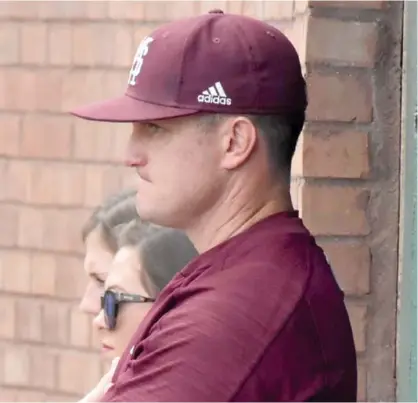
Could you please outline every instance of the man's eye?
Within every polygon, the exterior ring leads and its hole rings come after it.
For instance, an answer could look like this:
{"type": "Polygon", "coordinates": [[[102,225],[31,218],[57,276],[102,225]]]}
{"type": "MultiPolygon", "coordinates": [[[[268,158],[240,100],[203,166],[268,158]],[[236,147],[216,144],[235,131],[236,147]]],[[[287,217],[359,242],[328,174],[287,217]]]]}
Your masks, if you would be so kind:
{"type": "Polygon", "coordinates": [[[154,133],[162,129],[161,128],[161,127],[153,123],[146,123],[145,126],[148,132],[149,131],[150,133],[154,133]]]}

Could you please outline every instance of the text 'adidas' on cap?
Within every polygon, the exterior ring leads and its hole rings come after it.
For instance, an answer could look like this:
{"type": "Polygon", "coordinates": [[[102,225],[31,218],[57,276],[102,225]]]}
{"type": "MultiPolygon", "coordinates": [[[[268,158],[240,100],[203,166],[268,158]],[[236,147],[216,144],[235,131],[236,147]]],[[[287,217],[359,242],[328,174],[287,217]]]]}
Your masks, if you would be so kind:
{"type": "Polygon", "coordinates": [[[121,97],[81,107],[72,111],[74,115],[86,119],[102,121],[125,122],[156,120],[189,115],[202,112],[237,114],[284,114],[305,111],[307,104],[305,82],[296,50],[288,39],[277,29],[259,20],[239,15],[225,14],[219,9],[208,14],[176,21],[164,25],[142,40],[136,52],[127,80],[127,90],[121,97]]]}

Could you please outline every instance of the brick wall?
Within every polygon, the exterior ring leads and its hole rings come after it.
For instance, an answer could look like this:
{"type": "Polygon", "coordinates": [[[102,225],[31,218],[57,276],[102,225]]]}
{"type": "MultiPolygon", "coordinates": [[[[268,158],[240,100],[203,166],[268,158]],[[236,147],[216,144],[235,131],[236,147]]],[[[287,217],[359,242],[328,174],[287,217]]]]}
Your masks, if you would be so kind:
{"type": "Polygon", "coordinates": [[[130,174],[120,163],[129,131],[126,126],[91,123],[71,118],[65,113],[74,105],[117,93],[124,89],[132,57],[140,39],[162,21],[204,12],[215,7],[264,19],[282,29],[291,39],[300,53],[308,78],[310,101],[307,126],[294,161],[293,197],[306,222],[326,251],[341,285],[346,293],[359,356],[359,399],[394,400],[394,363],[398,190],[401,11],[402,2],[213,1],[209,2],[11,2],[0,2],[0,314],[0,401],[74,400],[95,383],[103,369],[88,317],[77,311],[77,302],[84,285],[81,261],[82,246],[79,237],[80,227],[89,211],[108,194],[130,183],[130,174]]]}

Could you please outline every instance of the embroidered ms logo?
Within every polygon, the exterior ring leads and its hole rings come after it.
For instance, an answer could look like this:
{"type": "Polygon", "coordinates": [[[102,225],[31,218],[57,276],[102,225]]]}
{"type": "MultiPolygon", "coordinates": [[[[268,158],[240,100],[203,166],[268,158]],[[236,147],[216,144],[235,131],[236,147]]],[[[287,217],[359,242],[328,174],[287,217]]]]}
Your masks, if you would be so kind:
{"type": "Polygon", "coordinates": [[[139,75],[141,71],[144,60],[144,58],[147,54],[149,49],[149,45],[153,42],[154,39],[150,37],[145,37],[141,42],[136,52],[130,72],[129,77],[128,84],[133,86],[136,85],[136,80],[139,75]]]}

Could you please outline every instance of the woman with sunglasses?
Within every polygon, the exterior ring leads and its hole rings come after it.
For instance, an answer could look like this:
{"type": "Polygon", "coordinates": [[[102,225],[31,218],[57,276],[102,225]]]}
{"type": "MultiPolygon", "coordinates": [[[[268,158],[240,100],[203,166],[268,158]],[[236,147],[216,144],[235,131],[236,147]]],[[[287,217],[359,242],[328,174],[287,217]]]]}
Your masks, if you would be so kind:
{"type": "Polygon", "coordinates": [[[97,327],[102,344],[102,351],[109,357],[117,357],[124,351],[139,323],[145,316],[161,290],[167,285],[174,276],[178,272],[197,256],[197,252],[187,236],[181,231],[152,224],[136,218],[126,225],[118,236],[118,249],[111,264],[105,284],[105,290],[101,300],[102,309],[92,323],[97,327]]]}
{"type": "Polygon", "coordinates": [[[120,225],[118,230],[112,232],[115,240],[116,252],[107,272],[103,294],[100,299],[101,309],[93,321],[93,325],[97,328],[102,344],[102,350],[107,358],[113,358],[111,368],[102,378],[93,390],[84,397],[80,402],[88,402],[99,401],[109,386],[119,357],[127,346],[139,323],[145,316],[161,290],[167,285],[174,276],[178,272],[197,256],[197,252],[187,236],[181,231],[156,225],[143,221],[137,216],[128,223],[120,225]]]}

